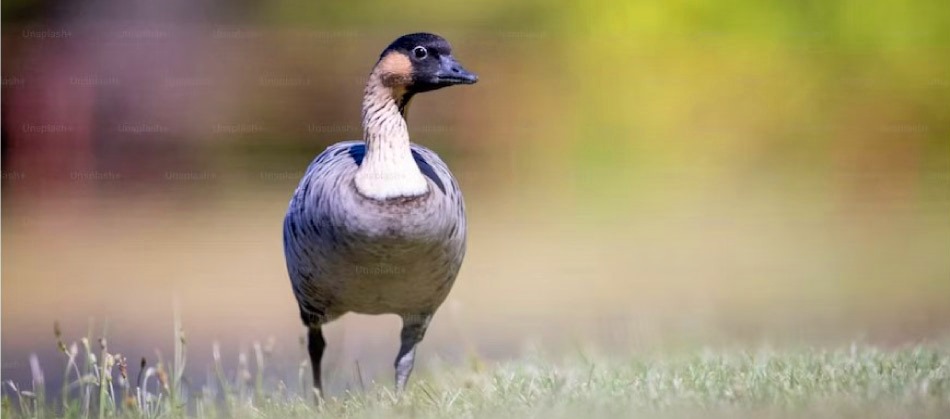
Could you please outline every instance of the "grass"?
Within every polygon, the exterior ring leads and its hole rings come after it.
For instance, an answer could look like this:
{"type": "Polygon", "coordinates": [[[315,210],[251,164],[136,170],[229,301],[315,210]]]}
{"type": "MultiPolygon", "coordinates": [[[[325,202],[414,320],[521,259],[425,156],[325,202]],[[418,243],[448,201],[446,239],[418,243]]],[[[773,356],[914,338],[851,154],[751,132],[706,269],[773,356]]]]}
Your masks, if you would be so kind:
{"type": "Polygon", "coordinates": [[[62,397],[46,401],[43,373],[36,357],[30,359],[34,377],[29,389],[8,381],[2,408],[4,417],[114,417],[129,418],[224,417],[272,418],[454,417],[614,417],[618,416],[689,417],[950,417],[950,349],[945,345],[922,345],[890,350],[858,344],[836,349],[695,350],[673,354],[641,354],[626,356],[577,355],[558,359],[540,354],[485,367],[483,363],[418,370],[408,391],[401,395],[394,394],[389,385],[377,385],[329,398],[316,407],[303,389],[309,366],[301,362],[299,382],[264,387],[268,349],[255,344],[253,356],[242,356],[236,373],[225,373],[215,346],[212,380],[200,390],[189,395],[182,384],[187,340],[178,327],[174,359],[149,366],[143,358],[136,378],[131,377],[125,357],[108,352],[107,340],[86,338],[68,346],[59,339],[59,347],[67,361],[62,397]]]}

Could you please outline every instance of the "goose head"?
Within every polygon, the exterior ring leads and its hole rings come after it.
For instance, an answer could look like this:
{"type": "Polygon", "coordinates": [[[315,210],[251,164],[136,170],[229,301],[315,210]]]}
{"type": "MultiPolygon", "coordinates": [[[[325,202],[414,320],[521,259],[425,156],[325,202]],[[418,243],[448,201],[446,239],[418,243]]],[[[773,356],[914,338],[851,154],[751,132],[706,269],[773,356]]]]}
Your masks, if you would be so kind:
{"type": "Polygon", "coordinates": [[[376,68],[382,77],[383,83],[389,87],[404,91],[410,95],[460,84],[475,84],[479,78],[464,68],[452,54],[451,46],[443,37],[428,33],[415,33],[402,36],[390,44],[382,53],[376,68]]]}

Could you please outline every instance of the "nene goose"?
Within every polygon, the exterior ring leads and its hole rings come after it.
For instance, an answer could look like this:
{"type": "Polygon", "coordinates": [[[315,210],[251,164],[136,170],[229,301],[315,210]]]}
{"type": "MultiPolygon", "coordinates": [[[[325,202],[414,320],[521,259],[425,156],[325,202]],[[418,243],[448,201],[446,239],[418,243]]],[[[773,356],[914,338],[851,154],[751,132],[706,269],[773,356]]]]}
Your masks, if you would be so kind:
{"type": "Polygon", "coordinates": [[[362,104],[363,141],[345,141],[330,146],[311,162],[292,197],[285,217],[283,233],[286,263],[302,321],[308,329],[308,346],[315,392],[322,394],[321,360],[326,344],[320,327],[347,312],[371,314],[393,313],[402,317],[401,346],[395,361],[395,384],[397,391],[403,391],[413,367],[416,346],[423,338],[430,320],[449,292],[460,268],[465,250],[466,224],[462,195],[458,185],[445,163],[433,151],[410,142],[406,119],[407,106],[415,94],[459,84],[474,84],[478,77],[464,69],[452,55],[449,43],[435,34],[420,33],[401,36],[383,51],[366,84],[362,104]]]}

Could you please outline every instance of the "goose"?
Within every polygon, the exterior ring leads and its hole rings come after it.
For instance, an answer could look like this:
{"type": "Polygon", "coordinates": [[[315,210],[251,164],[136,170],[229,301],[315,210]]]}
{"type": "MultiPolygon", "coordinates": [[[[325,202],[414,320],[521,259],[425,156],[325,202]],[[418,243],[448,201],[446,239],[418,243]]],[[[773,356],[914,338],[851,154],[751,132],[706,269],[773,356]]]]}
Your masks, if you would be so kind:
{"type": "Polygon", "coordinates": [[[473,84],[479,79],[454,59],[450,45],[444,38],[427,32],[401,36],[384,49],[369,76],[362,99],[362,141],[344,141],[329,146],[310,163],[290,200],[283,227],[284,250],[288,272],[303,324],[307,329],[307,344],[317,400],[322,396],[321,361],[326,345],[321,326],[346,313],[395,314],[402,318],[401,341],[394,365],[396,391],[403,392],[414,365],[416,347],[420,343],[433,316],[450,291],[461,266],[466,247],[466,222],[463,198],[457,180],[436,153],[410,141],[406,119],[409,102],[417,94],[459,84],[473,84]]]}

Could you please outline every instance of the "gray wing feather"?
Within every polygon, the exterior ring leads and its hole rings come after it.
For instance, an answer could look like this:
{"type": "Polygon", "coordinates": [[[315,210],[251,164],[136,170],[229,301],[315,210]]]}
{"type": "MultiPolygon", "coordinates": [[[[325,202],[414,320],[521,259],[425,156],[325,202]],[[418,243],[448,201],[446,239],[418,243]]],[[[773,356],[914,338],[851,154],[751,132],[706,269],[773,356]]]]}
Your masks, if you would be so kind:
{"type": "Polygon", "coordinates": [[[359,141],[346,141],[331,145],[316,157],[307,168],[290,201],[284,221],[283,231],[284,249],[287,267],[294,293],[300,306],[301,316],[306,324],[309,316],[326,316],[324,308],[329,305],[330,301],[320,301],[320,295],[311,289],[315,279],[320,277],[319,266],[315,266],[312,262],[321,258],[322,247],[308,245],[307,237],[333,235],[333,229],[329,221],[330,205],[335,205],[333,187],[341,183],[348,173],[352,173],[358,165],[349,154],[350,148],[363,143],[359,141]]]}

